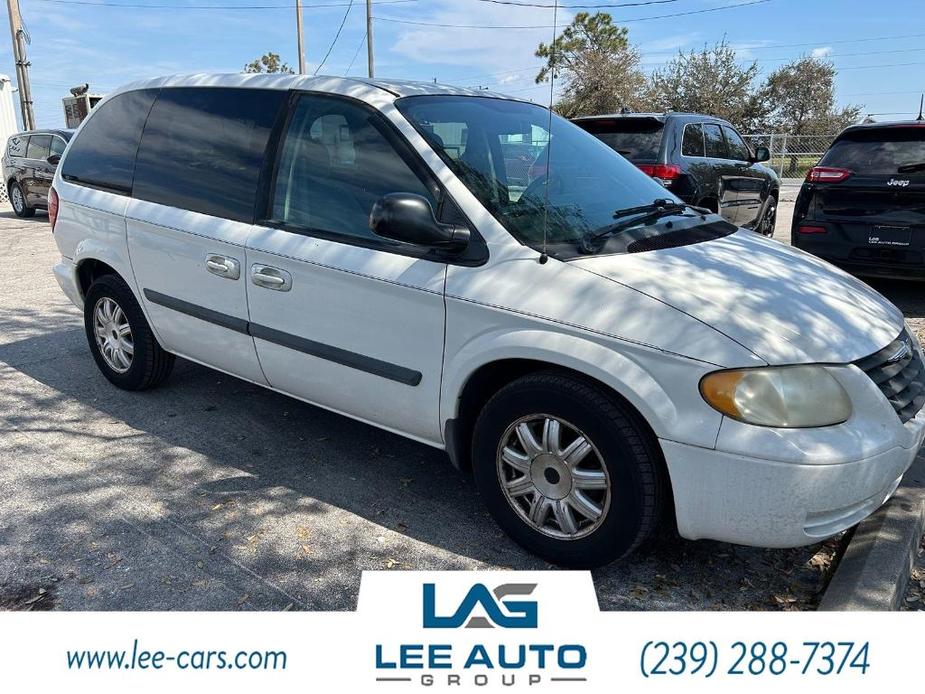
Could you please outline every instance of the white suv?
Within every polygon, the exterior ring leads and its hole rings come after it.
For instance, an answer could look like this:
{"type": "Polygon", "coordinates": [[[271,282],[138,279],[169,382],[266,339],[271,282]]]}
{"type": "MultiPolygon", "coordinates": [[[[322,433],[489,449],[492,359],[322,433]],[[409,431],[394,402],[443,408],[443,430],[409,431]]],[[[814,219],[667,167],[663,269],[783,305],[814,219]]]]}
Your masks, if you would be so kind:
{"type": "Polygon", "coordinates": [[[96,107],[69,145],[55,179],[49,214],[62,258],[54,271],[64,291],[84,312],[89,347],[104,376],[121,388],[145,389],[165,380],[177,355],[442,449],[459,468],[471,469],[486,504],[498,523],[520,544],[563,566],[594,566],[623,556],[647,539],[670,507],[682,536],[778,547],[812,543],[859,522],[892,494],[925,437],[925,379],[921,349],[905,328],[899,311],[870,288],[827,264],[684,204],[593,136],[531,103],[431,84],[265,75],[203,75],[154,79],[121,89],[96,107]]]}

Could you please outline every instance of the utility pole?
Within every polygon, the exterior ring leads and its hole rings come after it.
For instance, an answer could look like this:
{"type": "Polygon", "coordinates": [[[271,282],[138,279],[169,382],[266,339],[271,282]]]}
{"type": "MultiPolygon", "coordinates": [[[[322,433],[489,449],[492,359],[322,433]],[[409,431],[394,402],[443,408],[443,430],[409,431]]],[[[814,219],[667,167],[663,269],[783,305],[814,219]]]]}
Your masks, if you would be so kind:
{"type": "Polygon", "coordinates": [[[306,66],[304,44],[304,40],[302,16],[302,0],[296,0],[296,17],[298,44],[298,52],[299,74],[306,74],[306,66]]]}
{"type": "Polygon", "coordinates": [[[19,7],[19,0],[7,0],[9,15],[13,52],[16,69],[16,74],[19,91],[23,126],[25,130],[35,129],[35,122],[29,75],[30,63],[26,60],[25,41],[25,32],[22,26],[22,20],[19,7]]]}
{"type": "Polygon", "coordinates": [[[368,69],[368,77],[371,78],[375,77],[374,64],[373,29],[372,0],[366,0],[366,13],[367,35],[368,69]]]}

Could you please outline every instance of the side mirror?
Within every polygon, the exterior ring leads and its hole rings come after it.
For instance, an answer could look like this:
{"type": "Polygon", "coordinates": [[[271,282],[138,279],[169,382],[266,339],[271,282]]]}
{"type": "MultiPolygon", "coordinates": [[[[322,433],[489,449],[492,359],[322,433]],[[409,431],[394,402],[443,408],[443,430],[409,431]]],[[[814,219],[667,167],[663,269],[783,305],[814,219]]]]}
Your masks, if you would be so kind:
{"type": "Polygon", "coordinates": [[[770,160],[771,156],[770,151],[767,147],[763,146],[758,146],[755,148],[754,159],[755,162],[765,162],[770,160]]]}
{"type": "Polygon", "coordinates": [[[56,154],[52,154],[45,160],[51,165],[57,165],[60,161],[62,155],[56,154]]]}
{"type": "Polygon", "coordinates": [[[406,243],[421,245],[453,252],[461,252],[468,246],[470,239],[469,229],[463,226],[438,223],[429,200],[419,195],[408,193],[392,193],[382,197],[373,205],[369,220],[370,229],[378,236],[406,243]]]}

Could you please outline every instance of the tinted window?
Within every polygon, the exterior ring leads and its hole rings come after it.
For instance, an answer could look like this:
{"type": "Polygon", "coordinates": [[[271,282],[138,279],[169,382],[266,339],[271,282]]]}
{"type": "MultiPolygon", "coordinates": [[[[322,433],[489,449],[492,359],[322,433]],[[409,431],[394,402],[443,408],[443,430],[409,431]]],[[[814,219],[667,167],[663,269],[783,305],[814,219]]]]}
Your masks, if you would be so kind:
{"type": "Polygon", "coordinates": [[[66,146],[66,142],[61,137],[53,136],[51,141],[50,154],[53,155],[62,155],[66,146]]]}
{"type": "Polygon", "coordinates": [[[689,123],[684,126],[682,145],[682,154],[686,156],[702,157],[705,156],[704,140],[702,126],[698,123],[689,123]]]}
{"type": "Polygon", "coordinates": [[[31,135],[27,151],[27,158],[34,159],[46,159],[49,155],[49,148],[51,139],[51,135],[31,135]]]}
{"type": "Polygon", "coordinates": [[[8,143],[8,152],[10,157],[25,157],[27,146],[29,140],[28,136],[22,136],[14,135],[9,138],[8,143]]]}
{"type": "Polygon", "coordinates": [[[94,108],[89,118],[83,125],[63,164],[62,175],[65,179],[125,193],[131,193],[135,157],[144,123],[156,94],[156,90],[142,90],[120,94],[94,108]]]}
{"type": "Polygon", "coordinates": [[[434,194],[417,176],[384,136],[385,127],[371,111],[343,100],[304,95],[299,101],[285,138],[278,168],[271,215],[272,220],[311,230],[382,241],[369,230],[369,214],[375,201],[387,193],[407,192],[425,196],[436,210],[434,194]]]}
{"type": "Polygon", "coordinates": [[[895,128],[888,131],[884,130],[864,131],[850,134],[850,138],[836,141],[820,161],[820,165],[849,169],[856,172],[871,174],[925,174],[925,128],[916,128],[895,128]]]}
{"type": "Polygon", "coordinates": [[[703,131],[704,135],[706,156],[714,158],[726,158],[727,154],[726,145],[719,125],[713,124],[703,124],[703,131]]]}
{"type": "Polygon", "coordinates": [[[747,145],[738,133],[730,127],[723,126],[723,131],[726,137],[729,155],[729,158],[741,161],[747,161],[751,159],[751,154],[747,145]]]}
{"type": "Polygon", "coordinates": [[[654,120],[626,119],[579,122],[580,127],[590,132],[620,154],[632,161],[654,160],[658,157],[663,133],[663,123],[654,120]]]}
{"type": "Polygon", "coordinates": [[[211,215],[241,221],[253,221],[257,187],[271,130],[287,93],[279,90],[257,90],[226,88],[174,88],[161,91],[147,121],[138,154],[133,193],[136,198],[211,215]]]}

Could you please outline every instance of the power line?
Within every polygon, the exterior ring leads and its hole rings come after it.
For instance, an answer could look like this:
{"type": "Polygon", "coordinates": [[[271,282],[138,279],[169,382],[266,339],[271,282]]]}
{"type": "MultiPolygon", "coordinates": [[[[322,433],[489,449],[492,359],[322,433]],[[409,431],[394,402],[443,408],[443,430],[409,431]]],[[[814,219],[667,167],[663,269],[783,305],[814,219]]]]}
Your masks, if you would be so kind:
{"type": "MultiPolygon", "coordinates": [[[[106,0],[34,0],[32,1],[63,5],[89,6],[128,9],[155,9],[182,10],[258,10],[291,9],[295,7],[295,3],[289,4],[223,5],[219,4],[183,5],[160,3],[151,4],[110,2],[106,0]]],[[[352,2],[327,2],[303,5],[303,10],[324,9],[347,7],[351,4],[352,2]]],[[[377,0],[377,4],[401,4],[415,2],[420,0],[377,0]]]]}
{"type": "Polygon", "coordinates": [[[343,29],[353,4],[353,0],[350,0],[339,27],[329,47],[322,60],[314,71],[313,76],[318,74],[319,71],[323,66],[330,55],[343,29]]]}
{"type": "MultiPolygon", "coordinates": [[[[553,25],[477,25],[430,22],[378,16],[375,20],[393,23],[444,28],[479,29],[495,30],[544,29],[551,29],[553,25]]],[[[773,0],[752,0],[746,2],[710,8],[653,16],[617,20],[619,24],[694,15],[724,10],[741,8],[770,2],[773,0]]]]}
{"type": "MultiPolygon", "coordinates": [[[[679,0],[640,0],[635,2],[621,3],[575,4],[571,4],[567,5],[563,4],[559,5],[559,9],[605,9],[665,4],[677,2],[679,0]]],[[[551,9],[555,9],[555,5],[532,2],[521,0],[474,0],[480,2],[507,6],[540,8],[551,9]]]]}
{"type": "Polygon", "coordinates": [[[363,37],[356,50],[344,74],[345,78],[348,75],[354,64],[359,54],[359,53],[367,39],[368,34],[364,33],[363,37]]]}

